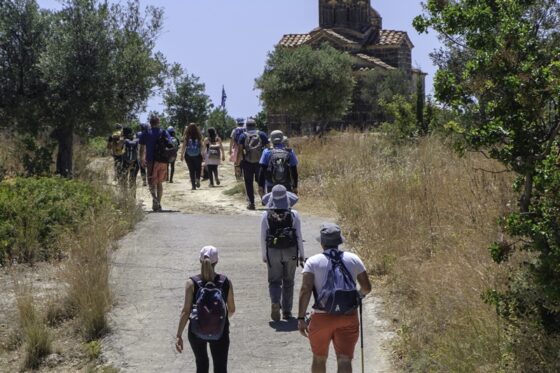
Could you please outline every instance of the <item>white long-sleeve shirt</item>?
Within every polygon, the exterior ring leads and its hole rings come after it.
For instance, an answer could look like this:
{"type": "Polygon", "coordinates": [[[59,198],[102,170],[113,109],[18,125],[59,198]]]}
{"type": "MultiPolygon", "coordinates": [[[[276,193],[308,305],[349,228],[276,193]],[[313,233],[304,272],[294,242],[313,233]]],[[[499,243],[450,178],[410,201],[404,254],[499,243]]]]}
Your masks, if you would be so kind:
{"type": "MultiPolygon", "coordinates": [[[[301,220],[299,214],[296,210],[291,210],[293,217],[293,227],[296,232],[297,241],[298,245],[298,254],[301,259],[305,258],[305,255],[303,241],[301,226],[301,220]]],[[[267,260],[267,236],[269,228],[268,219],[268,212],[264,212],[262,216],[261,225],[261,234],[260,238],[262,259],[265,263],[267,260]]]]}

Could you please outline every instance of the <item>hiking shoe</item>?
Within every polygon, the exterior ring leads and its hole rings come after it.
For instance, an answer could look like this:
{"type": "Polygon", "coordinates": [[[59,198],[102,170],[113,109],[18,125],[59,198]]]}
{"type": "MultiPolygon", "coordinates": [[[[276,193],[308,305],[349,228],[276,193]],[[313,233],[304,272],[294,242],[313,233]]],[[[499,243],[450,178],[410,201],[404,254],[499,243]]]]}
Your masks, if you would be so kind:
{"type": "Polygon", "coordinates": [[[221,182],[220,181],[219,179],[216,179],[216,184],[219,186],[221,182]]]}
{"type": "Polygon", "coordinates": [[[284,321],[285,320],[289,320],[293,319],[293,316],[291,312],[286,312],[288,313],[283,313],[282,317],[284,321]]]}
{"type": "Polygon", "coordinates": [[[247,205],[247,209],[250,210],[254,210],[252,211],[256,210],[255,204],[250,203],[247,205]]]}
{"type": "Polygon", "coordinates": [[[280,320],[280,308],[281,310],[280,304],[277,304],[273,303],[271,307],[271,319],[275,322],[281,321],[280,320]]]}
{"type": "Polygon", "coordinates": [[[199,178],[196,182],[196,187],[199,188],[200,188],[201,184],[200,185],[200,180],[199,178]]]}

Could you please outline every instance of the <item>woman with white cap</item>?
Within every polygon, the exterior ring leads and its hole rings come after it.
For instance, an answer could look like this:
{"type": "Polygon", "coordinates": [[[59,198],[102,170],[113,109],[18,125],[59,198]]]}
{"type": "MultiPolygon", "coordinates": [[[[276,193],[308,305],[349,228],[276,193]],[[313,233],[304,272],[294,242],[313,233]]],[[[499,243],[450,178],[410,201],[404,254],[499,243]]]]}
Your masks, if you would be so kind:
{"type": "Polygon", "coordinates": [[[184,305],[181,314],[175,347],[180,354],[184,348],[182,335],[185,328],[189,323],[188,339],[195,356],[197,373],[209,373],[209,361],[207,347],[209,343],[215,373],[227,373],[228,354],[230,342],[229,337],[229,318],[235,313],[235,305],[233,287],[230,280],[226,276],[215,273],[215,267],[218,262],[218,249],[212,246],[205,246],[200,253],[201,273],[188,279],[186,284],[184,305]]]}
{"type": "Polygon", "coordinates": [[[295,272],[299,262],[303,263],[305,257],[301,227],[301,221],[298,212],[292,209],[299,199],[296,195],[287,191],[283,185],[278,185],[272,188],[272,192],[263,197],[263,202],[268,210],[262,215],[261,230],[261,243],[262,259],[268,266],[269,293],[271,301],[271,320],[280,321],[280,311],[282,311],[282,317],[286,320],[292,319],[293,293],[295,272]]]}

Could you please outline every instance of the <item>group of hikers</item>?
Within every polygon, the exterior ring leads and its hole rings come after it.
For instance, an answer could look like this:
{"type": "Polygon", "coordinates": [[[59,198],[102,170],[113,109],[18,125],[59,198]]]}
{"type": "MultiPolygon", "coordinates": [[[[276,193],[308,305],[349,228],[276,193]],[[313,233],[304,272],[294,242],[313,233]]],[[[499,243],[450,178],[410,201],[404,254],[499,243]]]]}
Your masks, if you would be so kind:
{"type": "MultiPolygon", "coordinates": [[[[361,299],[371,291],[371,285],[363,262],[354,254],[342,251],[339,246],[345,241],[339,226],[332,224],[323,224],[318,239],[324,252],[307,258],[305,254],[301,217],[293,207],[298,201],[298,158],[281,131],[272,131],[269,135],[257,129],[256,121],[250,118],[245,121],[240,118],[231,134],[229,154],[237,178],[245,183],[248,210],[256,210],[254,183],[258,184],[260,203],[266,207],[261,219],[260,242],[262,260],[267,266],[270,303],[270,316],[273,322],[294,320],[293,305],[295,276],[298,266],[302,267],[303,278],[299,298],[297,320],[299,332],[309,340],[313,354],[312,373],[326,372],[326,363],[331,342],[335,349],[339,373],[351,372],[355,348],[360,336],[361,299]],[[306,313],[313,294],[314,298],[311,315],[306,313]]],[[[224,145],[215,129],[209,128],[204,139],[197,124],[192,123],[187,126],[181,139],[177,137],[174,128],[160,129],[158,117],[152,117],[148,126],[144,126],[136,136],[126,128],[116,128],[117,132],[110,137],[107,146],[112,149],[122,143],[123,150],[113,153],[117,180],[128,187],[135,188],[135,178],[140,170],[152,194],[154,211],[160,211],[164,180],[173,181],[174,165],[177,156],[187,164],[192,190],[199,189],[206,170],[210,188],[220,184],[218,166],[225,161],[224,145]],[[129,154],[136,147],[136,156],[129,154]]],[[[188,324],[188,340],[195,357],[197,373],[209,373],[208,345],[211,353],[215,373],[227,372],[229,346],[229,319],[236,312],[233,285],[226,275],[217,273],[215,268],[219,259],[218,248],[206,245],[200,252],[199,259],[201,266],[200,274],[189,278],[186,284],[184,305],[181,314],[175,344],[177,351],[182,352],[184,348],[183,333],[188,324]]]]}
{"type": "MultiPolygon", "coordinates": [[[[196,123],[188,124],[181,137],[177,136],[175,129],[171,127],[164,129],[160,128],[160,119],[155,116],[150,119],[149,124],[141,124],[141,130],[135,134],[131,128],[117,125],[114,133],[108,138],[107,147],[114,159],[114,171],[117,182],[125,189],[135,193],[137,176],[141,174],[143,185],[148,187],[153,198],[152,209],[156,211],[162,211],[163,182],[173,183],[177,158],[186,163],[188,169],[192,191],[201,188],[201,180],[209,180],[209,187],[220,186],[219,165],[226,160],[223,142],[216,130],[211,127],[204,132],[208,135],[204,138],[199,127],[196,123]]],[[[229,151],[230,161],[234,164],[236,178],[244,180],[247,202],[247,209],[256,211],[254,183],[258,184],[258,193],[261,198],[275,185],[283,185],[289,191],[297,194],[298,178],[297,166],[298,160],[294,150],[289,147],[288,140],[281,131],[272,131],[270,137],[265,133],[257,129],[256,121],[251,118],[245,120],[237,118],[237,127],[232,131],[229,151]]]]}

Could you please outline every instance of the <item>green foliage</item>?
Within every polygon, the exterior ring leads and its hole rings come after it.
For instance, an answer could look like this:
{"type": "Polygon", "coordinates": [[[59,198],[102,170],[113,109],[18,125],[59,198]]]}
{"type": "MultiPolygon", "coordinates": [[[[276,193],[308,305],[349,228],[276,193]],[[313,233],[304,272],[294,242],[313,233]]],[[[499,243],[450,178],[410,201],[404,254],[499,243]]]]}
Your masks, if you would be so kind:
{"type": "Polygon", "coordinates": [[[98,359],[101,355],[102,347],[101,343],[97,340],[93,340],[93,341],[86,343],[85,347],[87,354],[90,359],[90,360],[94,360],[98,359]]]}
{"type": "Polygon", "coordinates": [[[341,118],[346,112],[350,105],[355,83],[352,71],[352,59],[348,54],[340,52],[325,43],[320,49],[313,49],[308,46],[304,46],[292,49],[277,47],[275,51],[269,54],[264,73],[256,81],[256,87],[261,90],[260,98],[267,110],[278,113],[288,113],[306,120],[315,120],[326,122],[341,118]]]}
{"type": "Polygon", "coordinates": [[[107,144],[107,139],[106,137],[98,136],[100,137],[95,137],[89,140],[88,142],[88,146],[95,156],[102,157],[104,157],[108,155],[107,144]]]}
{"type": "Polygon", "coordinates": [[[381,130],[386,133],[390,140],[394,143],[400,143],[411,139],[418,134],[417,118],[416,117],[415,106],[409,98],[400,95],[392,96],[392,101],[385,102],[384,100],[380,100],[380,108],[385,114],[390,121],[383,123],[381,130]]]}
{"type": "Polygon", "coordinates": [[[12,180],[0,182],[0,264],[6,261],[30,262],[52,258],[58,256],[57,238],[62,228],[75,229],[81,222],[86,213],[91,210],[110,208],[110,202],[107,197],[102,195],[89,185],[78,181],[67,181],[57,178],[19,178],[12,180]]]}
{"type": "Polygon", "coordinates": [[[219,136],[223,139],[228,138],[233,130],[237,125],[235,119],[228,114],[227,110],[221,107],[217,107],[210,112],[207,122],[206,128],[214,127],[217,131],[219,136]]]}
{"type": "Polygon", "coordinates": [[[256,120],[257,128],[266,133],[270,132],[269,131],[268,124],[268,120],[266,111],[262,110],[257,115],[252,118],[256,120]]]}
{"type": "Polygon", "coordinates": [[[54,150],[55,145],[52,143],[48,143],[44,145],[39,144],[33,137],[26,135],[20,141],[22,147],[21,151],[22,163],[25,170],[26,176],[46,176],[51,174],[51,166],[53,163],[52,155],[54,150]]]}
{"type": "Polygon", "coordinates": [[[140,11],[139,0],[132,0],[123,5],[119,3],[110,4],[100,0],[62,0],[62,10],[53,13],[41,11],[35,0],[10,0],[0,4],[0,76],[0,95],[4,98],[0,104],[0,125],[16,128],[19,132],[35,134],[47,128],[58,142],[57,173],[71,177],[74,133],[85,136],[103,134],[116,122],[124,122],[143,110],[153,87],[163,85],[164,61],[161,55],[153,52],[155,41],[162,27],[162,10],[150,6],[144,11],[140,11]]]}
{"type": "Polygon", "coordinates": [[[360,100],[371,108],[374,117],[381,122],[386,120],[386,114],[383,103],[391,102],[396,96],[407,98],[412,98],[412,89],[410,81],[406,76],[404,72],[400,70],[387,70],[375,69],[358,75],[358,87],[360,100]]]}
{"type": "Polygon", "coordinates": [[[200,78],[194,75],[188,75],[178,64],[171,67],[171,73],[172,79],[164,95],[164,101],[169,124],[179,130],[184,128],[191,123],[204,124],[207,119],[212,106],[209,96],[205,92],[205,85],[200,82],[200,78]]]}
{"type": "Polygon", "coordinates": [[[520,269],[512,275],[507,290],[495,289],[489,299],[497,306],[498,312],[514,325],[523,338],[513,337],[514,344],[523,342],[544,348],[520,369],[557,361],[557,354],[544,354],[545,346],[552,336],[560,334],[560,224],[560,175],[556,141],[560,127],[560,63],[558,59],[560,52],[560,3],[555,0],[530,0],[484,1],[466,0],[451,2],[431,0],[426,3],[426,12],[413,22],[418,31],[424,32],[432,27],[453,45],[436,56],[441,65],[435,80],[436,98],[467,119],[454,123],[456,131],[463,136],[462,146],[469,149],[483,151],[519,176],[515,189],[519,195],[519,209],[502,220],[502,226],[513,242],[502,240],[491,247],[492,257],[499,263],[505,262],[516,253],[525,258],[520,269]],[[526,338],[529,328],[535,336],[532,343],[526,338]]]}

